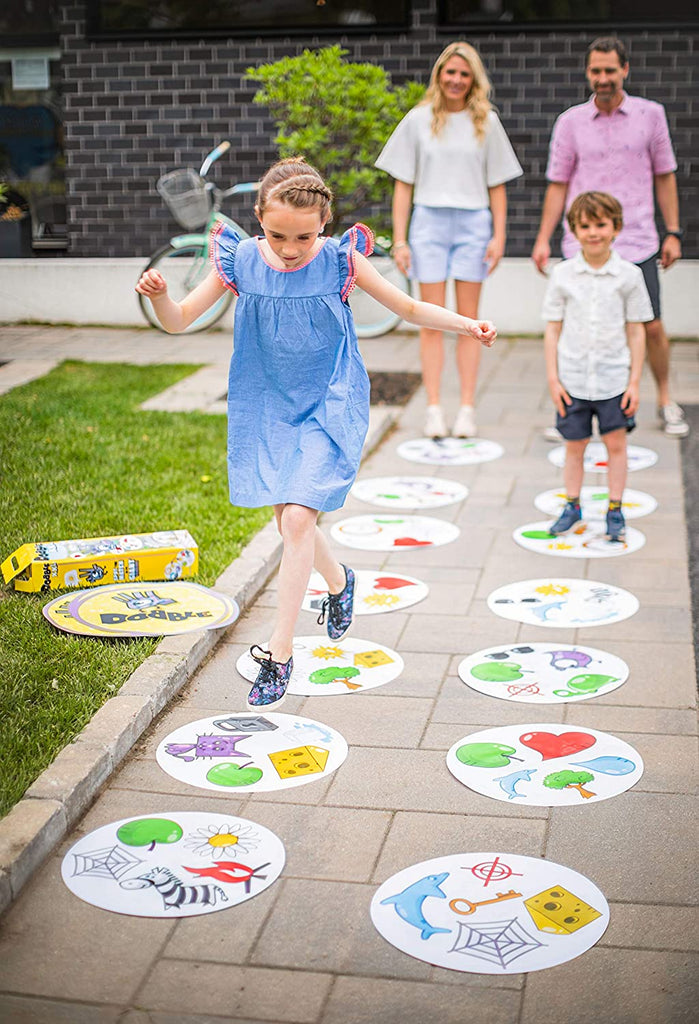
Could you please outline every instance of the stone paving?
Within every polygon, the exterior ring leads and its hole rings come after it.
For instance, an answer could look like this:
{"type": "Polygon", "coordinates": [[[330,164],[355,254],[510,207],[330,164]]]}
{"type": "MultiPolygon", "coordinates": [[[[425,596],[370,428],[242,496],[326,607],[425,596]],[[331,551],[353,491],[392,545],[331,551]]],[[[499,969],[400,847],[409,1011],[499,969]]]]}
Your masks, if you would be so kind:
{"type": "MultiPolygon", "coordinates": [[[[154,760],[155,746],[175,727],[197,718],[243,709],[247,686],[234,669],[239,653],[268,636],[276,594],[273,581],[135,748],[75,830],[40,870],[0,922],[0,1020],[21,1024],[206,1024],[217,1020],[236,1024],[356,1024],[440,1021],[479,1024],[673,1024],[697,1019],[696,822],[696,702],[679,445],[655,429],[651,377],[644,378],[639,426],[632,441],[658,451],[658,465],[632,475],[628,483],[657,497],[659,510],[638,523],[648,541],[635,555],[604,561],[550,559],[515,546],[511,529],[540,517],[532,502],[538,491],[561,485],[540,429],[551,421],[539,341],[502,341],[484,355],[479,400],[480,434],[504,445],[504,458],[478,466],[440,469],[403,462],[394,454],[398,442],[419,435],[424,399],[420,393],[405,407],[398,428],[362,466],[362,476],[420,472],[459,480],[471,489],[465,502],[431,512],[460,526],[458,541],[442,547],[385,554],[340,549],[353,566],[406,572],[430,584],[430,597],[402,612],[364,617],[354,634],[398,649],[406,669],[394,682],[365,693],[334,697],[288,697],[281,710],[305,715],[338,729],[351,745],[347,761],[329,778],[288,791],[236,798],[186,787],[163,773],[154,760]],[[548,858],[586,874],[603,890],[611,906],[611,923],[598,944],[573,962],[527,975],[484,975],[447,971],[408,957],[384,941],[370,924],[369,905],[376,887],[398,869],[436,855],[489,849],[548,858]],[[516,641],[551,640],[589,644],[625,658],[632,672],[625,686],[578,704],[547,705],[544,719],[612,732],[640,750],[646,771],[634,789],[599,804],[551,809],[493,801],[460,785],[445,768],[445,752],[457,739],[482,727],[532,721],[532,708],[487,698],[463,685],[456,672],[461,657],[486,646],[516,641]],[[279,880],[257,897],[229,911],[182,920],[140,919],[105,912],[77,900],[60,881],[61,858],[79,836],[118,818],[178,809],[237,812],[274,830],[286,845],[287,863],[279,880]],[[614,625],[578,631],[526,627],[492,615],[485,600],[496,585],[546,574],[597,579],[629,588],[642,603],[636,616],[614,625]]],[[[229,339],[213,334],[186,340],[129,332],[15,328],[4,331],[0,359],[45,360],[73,358],[225,364],[229,339]]],[[[416,369],[416,337],[395,334],[363,345],[370,369],[416,369]]],[[[674,391],[679,401],[699,402],[697,347],[684,343],[673,348],[674,391]]],[[[342,512],[325,516],[322,524],[372,508],[351,498],[342,512]]],[[[309,613],[301,612],[298,634],[322,632],[309,613]]],[[[454,374],[449,373],[446,405],[455,409],[454,374]]]]}

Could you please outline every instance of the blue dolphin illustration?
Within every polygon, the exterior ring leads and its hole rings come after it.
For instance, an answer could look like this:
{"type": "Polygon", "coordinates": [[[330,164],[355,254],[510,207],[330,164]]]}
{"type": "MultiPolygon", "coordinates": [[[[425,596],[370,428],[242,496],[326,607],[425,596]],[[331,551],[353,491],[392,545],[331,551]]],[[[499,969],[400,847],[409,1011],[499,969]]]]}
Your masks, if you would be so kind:
{"type": "Polygon", "coordinates": [[[533,774],[536,774],[537,769],[524,769],[499,778],[499,784],[501,789],[508,795],[508,799],[511,800],[517,797],[521,797],[524,795],[517,792],[515,787],[518,781],[530,781],[533,774]]]}
{"type": "Polygon", "coordinates": [[[451,929],[434,927],[429,924],[422,913],[422,904],[426,898],[431,897],[445,900],[446,894],[438,887],[448,876],[450,872],[444,872],[440,874],[426,876],[412,884],[396,895],[385,898],[381,901],[382,905],[393,904],[399,917],[421,931],[421,938],[425,940],[438,933],[450,933],[451,929]]]}

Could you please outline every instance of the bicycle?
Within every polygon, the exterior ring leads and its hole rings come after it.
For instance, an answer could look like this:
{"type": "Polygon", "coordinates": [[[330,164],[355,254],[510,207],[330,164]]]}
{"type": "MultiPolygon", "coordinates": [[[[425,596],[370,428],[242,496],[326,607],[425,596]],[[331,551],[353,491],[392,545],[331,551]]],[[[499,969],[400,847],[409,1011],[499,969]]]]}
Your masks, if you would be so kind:
{"type": "MultiPolygon", "coordinates": [[[[233,196],[257,191],[258,182],[237,183],[224,191],[206,179],[211,166],[230,149],[230,142],[224,141],[207,154],[198,172],[192,168],[182,168],[167,173],[158,179],[156,188],[176,221],[190,233],[172,237],[168,243],[152,254],[144,270],[156,268],[165,276],[170,294],[176,302],[183,299],[210,273],[209,238],[211,230],[218,221],[224,221],[244,239],[250,234],[221,210],[224,200],[233,196]]],[[[374,338],[393,330],[402,319],[356,287],[351,296],[351,307],[358,338],[374,338]]],[[[409,285],[388,252],[377,243],[371,259],[377,270],[397,287],[407,292],[409,285]]],[[[234,299],[233,293],[227,292],[182,333],[194,333],[210,327],[220,320],[234,299]]],[[[139,293],[138,298],[142,314],[152,326],[162,330],[149,299],[139,293]]]]}

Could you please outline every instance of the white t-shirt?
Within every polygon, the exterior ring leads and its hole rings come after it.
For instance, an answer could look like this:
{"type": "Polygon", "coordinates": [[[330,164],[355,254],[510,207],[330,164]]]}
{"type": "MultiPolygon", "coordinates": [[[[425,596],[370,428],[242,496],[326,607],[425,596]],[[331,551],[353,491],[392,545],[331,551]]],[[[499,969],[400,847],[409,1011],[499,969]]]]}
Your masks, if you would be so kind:
{"type": "Polygon", "coordinates": [[[542,315],[546,321],[563,321],[557,348],[558,377],[560,381],[572,397],[594,401],[615,397],[625,391],[629,380],[630,355],[625,328],[627,322],[647,322],[653,319],[652,308],[641,269],[612,251],[610,258],[602,267],[592,268],[580,253],[558,264],[553,268],[544,301],[542,315]]]}
{"type": "Polygon", "coordinates": [[[413,203],[423,206],[475,210],[489,207],[488,189],[522,175],[522,169],[497,114],[491,110],[488,114],[483,142],[477,139],[471,116],[466,110],[447,114],[445,125],[439,135],[432,134],[432,106],[419,104],[411,110],[396,127],[374,165],[389,173],[393,178],[414,186],[413,203]]]}

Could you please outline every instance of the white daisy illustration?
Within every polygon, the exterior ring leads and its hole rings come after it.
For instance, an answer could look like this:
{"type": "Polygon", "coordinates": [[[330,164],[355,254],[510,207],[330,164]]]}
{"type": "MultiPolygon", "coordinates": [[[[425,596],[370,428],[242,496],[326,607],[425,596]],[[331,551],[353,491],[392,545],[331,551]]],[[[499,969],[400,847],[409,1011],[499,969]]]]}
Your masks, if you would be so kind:
{"type": "Polygon", "coordinates": [[[212,856],[215,860],[240,853],[245,854],[258,847],[260,836],[251,826],[239,824],[222,824],[219,828],[214,825],[197,829],[186,838],[185,847],[202,857],[212,856]]]}

